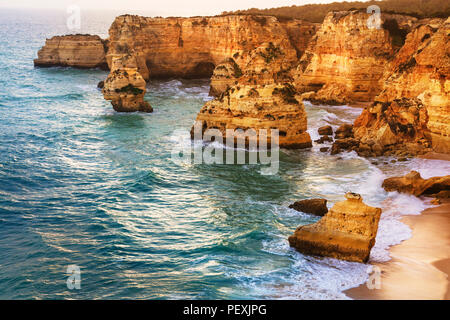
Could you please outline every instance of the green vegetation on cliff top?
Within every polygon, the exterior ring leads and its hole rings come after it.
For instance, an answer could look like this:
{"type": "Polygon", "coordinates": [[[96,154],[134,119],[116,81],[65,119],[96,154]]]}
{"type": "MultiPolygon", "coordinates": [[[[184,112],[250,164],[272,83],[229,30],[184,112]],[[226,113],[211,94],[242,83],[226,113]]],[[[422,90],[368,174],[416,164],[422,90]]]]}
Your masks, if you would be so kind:
{"type": "Polygon", "coordinates": [[[381,1],[370,1],[364,2],[360,1],[350,2],[336,2],[328,4],[313,4],[298,6],[290,6],[267,9],[258,9],[254,8],[250,9],[231,12],[225,12],[221,15],[241,14],[256,15],[270,15],[275,16],[281,19],[299,19],[317,23],[321,23],[326,15],[331,11],[343,11],[359,9],[366,9],[371,5],[378,5],[383,13],[392,13],[405,14],[421,18],[439,17],[444,18],[450,16],[450,0],[383,0],[381,1]]]}

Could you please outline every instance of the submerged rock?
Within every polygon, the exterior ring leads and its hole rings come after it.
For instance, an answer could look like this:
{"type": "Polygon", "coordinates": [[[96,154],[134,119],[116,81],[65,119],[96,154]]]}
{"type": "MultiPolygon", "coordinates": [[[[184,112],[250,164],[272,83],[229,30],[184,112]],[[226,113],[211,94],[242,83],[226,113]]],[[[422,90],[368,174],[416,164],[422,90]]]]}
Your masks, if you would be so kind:
{"type": "Polygon", "coordinates": [[[299,227],[296,231],[293,236],[289,237],[289,241],[290,245],[300,252],[306,254],[326,256],[344,260],[367,263],[369,259],[371,250],[375,244],[379,221],[381,216],[381,209],[368,206],[364,204],[360,195],[351,193],[347,193],[345,201],[337,203],[330,210],[320,221],[314,224],[299,227]]]}
{"type": "Polygon", "coordinates": [[[439,194],[442,195],[447,194],[450,190],[450,176],[439,177],[435,177],[428,179],[423,179],[419,172],[413,171],[408,174],[402,177],[394,177],[384,180],[382,187],[389,192],[396,191],[402,193],[406,193],[411,194],[416,196],[427,195],[435,195],[439,194]]]}
{"type": "Polygon", "coordinates": [[[300,212],[308,213],[313,214],[319,216],[324,216],[328,211],[327,204],[327,200],[325,199],[307,199],[309,200],[304,200],[296,202],[294,204],[289,206],[289,208],[293,209],[300,212]]]}

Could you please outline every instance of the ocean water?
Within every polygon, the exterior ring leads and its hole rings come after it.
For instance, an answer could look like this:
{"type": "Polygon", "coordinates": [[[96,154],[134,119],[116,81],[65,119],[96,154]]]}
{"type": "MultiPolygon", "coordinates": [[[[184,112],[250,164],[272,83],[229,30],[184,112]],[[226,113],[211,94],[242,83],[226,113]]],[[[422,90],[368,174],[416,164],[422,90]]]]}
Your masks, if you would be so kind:
{"type": "MultiPolygon", "coordinates": [[[[420,199],[382,191],[381,184],[385,177],[415,169],[427,177],[450,173],[450,166],[447,162],[417,159],[404,163],[377,166],[353,153],[332,156],[320,153],[318,145],[310,151],[281,150],[279,175],[262,176],[258,165],[177,165],[171,161],[171,151],[175,145],[174,130],[189,130],[198,112],[208,98],[209,80],[183,80],[151,81],[146,98],[156,110],[153,114],[120,114],[113,111],[95,85],[107,75],[106,71],[63,68],[34,69],[33,60],[46,37],[68,33],[65,13],[1,10],[0,18],[0,299],[349,299],[342,291],[366,282],[367,265],[302,255],[290,248],[286,239],[300,225],[316,222],[318,218],[287,209],[291,202],[312,197],[326,197],[331,204],[342,200],[346,191],[361,193],[368,204],[383,207],[383,215],[376,244],[370,261],[389,261],[388,247],[410,237],[412,231],[398,220],[405,214],[418,214],[429,205],[420,199]],[[68,265],[78,265],[81,270],[81,290],[67,289],[68,265]]],[[[316,106],[306,103],[310,134],[317,139],[317,128],[325,124],[336,127],[357,117],[361,110],[349,107],[316,106]]],[[[93,14],[83,16],[81,33],[93,33],[105,37],[113,16],[93,14]]]]}

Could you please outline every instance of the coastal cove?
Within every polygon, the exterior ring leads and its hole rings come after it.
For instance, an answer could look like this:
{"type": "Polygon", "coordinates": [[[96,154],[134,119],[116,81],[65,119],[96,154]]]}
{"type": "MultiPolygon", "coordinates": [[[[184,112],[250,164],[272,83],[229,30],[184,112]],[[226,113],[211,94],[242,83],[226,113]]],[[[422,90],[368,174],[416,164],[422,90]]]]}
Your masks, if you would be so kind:
{"type": "MultiPolygon", "coordinates": [[[[248,64],[250,72],[243,70],[238,89],[232,93],[228,82],[238,68],[229,60],[212,70],[196,69],[213,76],[194,79],[175,73],[167,79],[151,78],[133,55],[121,56],[111,70],[105,70],[107,55],[94,63],[95,68],[83,69],[67,67],[35,68],[33,61],[46,38],[70,33],[53,12],[17,11],[0,12],[0,170],[0,299],[387,299],[448,299],[448,232],[449,204],[433,205],[428,198],[387,191],[381,185],[386,178],[405,175],[415,169],[423,178],[450,175],[448,155],[426,152],[445,150],[448,128],[439,114],[444,98],[430,99],[430,135],[423,121],[423,106],[413,98],[404,103],[394,99],[405,83],[427,68],[419,64],[413,77],[405,76],[399,67],[388,81],[398,81],[392,90],[383,89],[377,72],[365,85],[378,88],[385,100],[372,103],[376,93],[366,88],[354,88],[347,94],[332,83],[315,92],[309,91],[318,77],[293,75],[296,88],[308,88],[301,93],[291,93],[294,87],[283,82],[292,76],[283,69],[301,54],[331,41],[323,30],[315,47],[299,42],[292,48],[284,42],[279,42],[285,53],[272,60],[263,54],[276,50],[268,43],[257,48],[248,64]],[[258,103],[273,103],[278,127],[295,127],[296,133],[285,132],[279,154],[278,174],[261,175],[262,165],[177,164],[172,161],[172,150],[180,145],[205,144],[180,135],[190,131],[196,119],[204,119],[211,127],[233,122],[230,109],[240,109],[229,100],[246,101],[249,110],[256,106],[259,113],[240,114],[243,123],[253,121],[254,114],[264,118],[267,110],[258,103]],[[367,264],[306,255],[290,247],[288,240],[297,227],[318,222],[320,217],[290,209],[289,205],[299,200],[321,198],[328,200],[328,210],[349,192],[360,194],[365,204],[382,209],[376,241],[367,264]],[[319,128],[331,126],[332,131],[358,123],[354,136],[339,139],[357,144],[341,148],[336,153],[335,141],[320,142],[319,128]],[[67,268],[70,264],[81,268],[82,290],[71,291],[66,287],[67,268]],[[367,291],[368,267],[379,266],[383,273],[383,289],[367,291]],[[422,295],[408,295],[404,286],[408,278],[423,279],[428,273],[429,286],[424,286],[422,295]],[[419,128],[404,142],[397,137],[404,134],[402,124],[391,122],[406,113],[419,128]],[[384,135],[382,139],[395,141],[380,153],[378,145],[365,143],[390,126],[397,136],[384,135]],[[269,59],[271,64],[270,76],[253,77],[269,59]],[[328,99],[336,90],[346,98],[356,94],[361,101],[328,99]],[[391,118],[381,118],[379,105],[388,105],[391,118]],[[411,153],[390,147],[397,144],[411,146],[411,153]],[[276,114],[292,110],[293,119],[276,114]],[[20,25],[20,31],[11,32],[14,25],[20,25]],[[96,88],[101,81],[107,88],[96,88]],[[251,82],[260,81],[254,90],[251,82]]],[[[100,36],[84,47],[98,49],[98,38],[106,39],[114,17],[102,17],[100,13],[90,13],[81,32],[100,36]]],[[[310,68],[327,74],[327,63],[316,69],[317,57],[307,55],[310,68]]],[[[327,24],[359,16],[358,12],[348,16],[329,16],[327,24]]],[[[420,31],[437,38],[438,32],[426,25],[420,31]]],[[[384,57],[394,49],[383,41],[384,57]]],[[[366,75],[354,73],[339,78],[353,77],[349,82],[366,75]]],[[[309,23],[304,32],[315,31],[319,28],[309,23]]],[[[123,40],[113,23],[117,43],[123,40]]],[[[202,21],[197,24],[188,23],[188,28],[200,28],[202,21]]],[[[388,64],[383,60],[374,60],[373,65],[388,64]]],[[[368,35],[369,40],[385,37],[368,35]]],[[[274,29],[281,28],[276,20],[274,29]]],[[[139,19],[126,17],[116,20],[139,19]]],[[[392,60],[402,66],[403,61],[392,60]]]]}

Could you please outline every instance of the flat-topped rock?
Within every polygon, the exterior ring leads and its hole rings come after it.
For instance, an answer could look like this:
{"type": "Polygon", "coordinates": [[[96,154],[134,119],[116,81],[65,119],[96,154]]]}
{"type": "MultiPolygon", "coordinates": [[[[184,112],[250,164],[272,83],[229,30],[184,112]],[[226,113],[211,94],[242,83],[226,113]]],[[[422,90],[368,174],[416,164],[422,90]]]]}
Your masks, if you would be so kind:
{"type": "Polygon", "coordinates": [[[65,36],[56,36],[46,40],[45,44],[38,52],[38,58],[34,60],[34,65],[40,67],[48,67],[57,66],[83,68],[96,68],[109,69],[106,60],[107,42],[96,35],[67,35],[65,36]]]}
{"type": "Polygon", "coordinates": [[[289,239],[290,245],[300,252],[306,254],[324,256],[345,260],[365,263],[369,261],[371,249],[373,248],[378,230],[378,226],[381,215],[381,209],[368,206],[364,204],[361,195],[350,193],[346,195],[346,200],[335,204],[325,216],[318,222],[314,224],[299,227],[289,239]]]}

